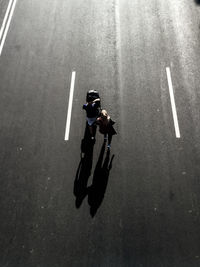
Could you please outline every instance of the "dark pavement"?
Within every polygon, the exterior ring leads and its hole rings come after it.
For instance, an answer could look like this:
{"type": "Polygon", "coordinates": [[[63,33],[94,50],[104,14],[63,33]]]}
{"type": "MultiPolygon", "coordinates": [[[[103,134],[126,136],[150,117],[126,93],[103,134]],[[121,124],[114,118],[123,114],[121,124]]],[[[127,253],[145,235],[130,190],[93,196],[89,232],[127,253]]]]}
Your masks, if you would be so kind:
{"type": "MultiPolygon", "coordinates": [[[[108,1],[72,0],[18,0],[0,60],[0,195],[0,267],[95,267],[99,266],[120,267],[200,267],[200,138],[200,7],[196,0],[146,1],[116,0],[108,1]],[[113,138],[110,154],[103,143],[103,137],[96,129],[96,144],[87,144],[85,153],[81,156],[81,143],[85,133],[85,114],[82,108],[88,89],[95,89],[99,91],[103,108],[107,109],[115,123],[117,133],[113,138]],[[179,140],[175,135],[166,72],[166,67],[170,67],[181,136],[179,140]],[[76,73],[69,141],[64,140],[71,76],[73,69],[76,73]]],[[[8,4],[8,0],[0,0],[0,20],[1,26],[8,4]]]]}

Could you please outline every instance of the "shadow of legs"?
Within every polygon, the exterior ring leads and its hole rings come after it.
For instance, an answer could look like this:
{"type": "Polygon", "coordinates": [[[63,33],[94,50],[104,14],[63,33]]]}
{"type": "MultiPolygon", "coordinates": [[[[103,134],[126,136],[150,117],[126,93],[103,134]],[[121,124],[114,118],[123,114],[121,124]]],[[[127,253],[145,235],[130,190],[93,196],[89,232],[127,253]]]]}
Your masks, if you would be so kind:
{"type": "Polygon", "coordinates": [[[81,205],[83,200],[86,196],[88,191],[87,186],[88,180],[91,174],[92,165],[93,159],[93,154],[94,142],[92,142],[87,123],[86,124],[85,132],[84,134],[84,138],[82,139],[81,148],[81,159],[77,170],[75,179],[74,184],[74,194],[76,198],[75,204],[78,209],[81,205]]]}
{"type": "Polygon", "coordinates": [[[103,143],[99,157],[97,164],[95,168],[92,184],[88,189],[88,203],[90,206],[90,213],[92,217],[94,217],[103,200],[106,190],[108,182],[109,174],[112,167],[112,163],[114,156],[113,154],[112,158],[110,162],[110,151],[108,150],[106,154],[106,156],[104,162],[103,161],[103,157],[105,150],[105,143],[103,143]]]}

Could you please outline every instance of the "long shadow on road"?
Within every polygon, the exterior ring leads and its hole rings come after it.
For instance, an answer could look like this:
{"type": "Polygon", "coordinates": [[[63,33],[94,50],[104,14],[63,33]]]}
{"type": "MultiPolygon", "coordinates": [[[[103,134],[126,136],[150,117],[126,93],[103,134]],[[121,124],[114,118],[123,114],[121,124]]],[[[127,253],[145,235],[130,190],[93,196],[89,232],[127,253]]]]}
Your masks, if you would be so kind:
{"type": "Polygon", "coordinates": [[[74,194],[76,198],[75,204],[78,209],[81,205],[83,200],[87,195],[88,190],[87,186],[88,180],[91,174],[92,165],[93,161],[93,156],[94,142],[90,139],[90,135],[88,127],[86,122],[86,126],[84,136],[81,143],[81,159],[77,170],[75,179],[74,184],[74,194]]]}
{"type": "Polygon", "coordinates": [[[90,206],[90,213],[92,217],[94,217],[103,200],[106,190],[108,182],[109,174],[112,167],[112,163],[114,156],[114,154],[111,159],[110,161],[110,150],[107,151],[106,156],[104,161],[103,163],[103,158],[105,150],[105,143],[103,143],[98,161],[96,165],[93,177],[92,185],[88,188],[88,203],[90,206]]]}
{"type": "MultiPolygon", "coordinates": [[[[94,142],[91,141],[89,131],[87,124],[86,123],[85,133],[81,143],[81,159],[77,170],[75,179],[74,184],[74,189],[73,191],[76,198],[75,203],[76,208],[80,207],[85,197],[88,195],[88,203],[90,206],[90,213],[92,217],[94,217],[103,200],[106,190],[108,182],[110,171],[112,167],[112,163],[114,156],[114,154],[110,161],[110,150],[107,151],[104,161],[103,160],[105,152],[105,142],[103,143],[97,163],[94,171],[93,178],[91,186],[88,187],[88,181],[91,174],[93,159],[94,142]]],[[[95,131],[96,134],[96,128],[95,131]]]]}

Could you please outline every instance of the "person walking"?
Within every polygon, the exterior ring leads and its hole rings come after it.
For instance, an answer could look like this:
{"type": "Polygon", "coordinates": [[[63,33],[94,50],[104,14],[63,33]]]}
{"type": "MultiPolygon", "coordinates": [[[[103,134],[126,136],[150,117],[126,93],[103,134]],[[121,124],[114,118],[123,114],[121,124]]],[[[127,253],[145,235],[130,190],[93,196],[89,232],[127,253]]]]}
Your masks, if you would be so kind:
{"type": "Polygon", "coordinates": [[[108,138],[108,144],[107,147],[110,151],[111,146],[112,136],[116,134],[117,134],[113,126],[115,123],[108,114],[106,110],[104,109],[102,110],[101,111],[100,115],[96,120],[96,122],[99,127],[99,132],[102,134],[104,134],[104,142],[106,142],[108,138]]]}
{"type": "Polygon", "coordinates": [[[90,101],[83,105],[83,109],[86,111],[87,121],[88,124],[91,137],[92,140],[95,140],[94,125],[95,121],[96,123],[97,118],[99,115],[100,111],[99,106],[100,108],[100,98],[96,98],[96,99],[90,101]]]}

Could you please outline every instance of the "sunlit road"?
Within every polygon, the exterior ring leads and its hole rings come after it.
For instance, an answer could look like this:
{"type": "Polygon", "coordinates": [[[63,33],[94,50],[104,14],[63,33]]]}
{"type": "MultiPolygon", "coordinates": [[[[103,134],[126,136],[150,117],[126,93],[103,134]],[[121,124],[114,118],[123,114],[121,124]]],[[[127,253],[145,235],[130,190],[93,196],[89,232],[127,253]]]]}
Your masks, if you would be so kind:
{"type": "Polygon", "coordinates": [[[0,41],[1,54],[0,59],[0,230],[0,267],[131,267],[200,267],[200,145],[199,137],[200,129],[200,5],[193,0],[148,0],[102,0],[41,0],[0,0],[0,26],[2,30],[0,41]],[[103,145],[103,137],[97,130],[95,146],[87,146],[85,155],[81,161],[81,143],[85,129],[85,114],[82,108],[88,89],[95,89],[99,91],[102,105],[116,122],[115,127],[118,133],[113,139],[110,155],[103,145]],[[65,140],[66,123],[70,94],[72,71],[76,73],[70,123],[69,140],[65,140]],[[171,86],[166,67],[170,70],[171,86]],[[178,126],[175,122],[174,112],[176,112],[178,126]],[[177,137],[176,126],[181,135],[177,137]]]}

